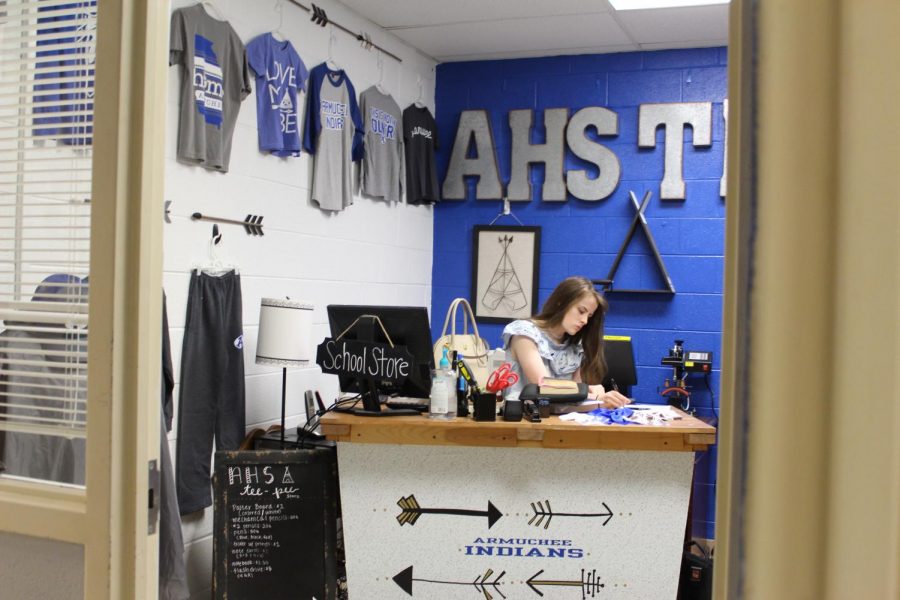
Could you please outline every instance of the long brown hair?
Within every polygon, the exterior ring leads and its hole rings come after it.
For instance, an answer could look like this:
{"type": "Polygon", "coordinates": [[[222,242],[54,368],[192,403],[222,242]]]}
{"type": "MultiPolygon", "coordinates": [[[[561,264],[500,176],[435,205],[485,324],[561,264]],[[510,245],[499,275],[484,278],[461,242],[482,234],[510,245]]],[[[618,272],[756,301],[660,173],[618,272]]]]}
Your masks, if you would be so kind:
{"type": "Polygon", "coordinates": [[[573,336],[564,335],[564,342],[576,344],[581,341],[584,354],[580,369],[581,381],[592,385],[601,383],[608,371],[603,351],[603,328],[608,305],[605,299],[596,289],[591,281],[583,277],[572,276],[560,282],[545,302],[540,313],[530,319],[540,328],[546,331],[560,324],[568,310],[585,295],[592,295],[598,303],[598,307],[585,326],[573,336]]]}

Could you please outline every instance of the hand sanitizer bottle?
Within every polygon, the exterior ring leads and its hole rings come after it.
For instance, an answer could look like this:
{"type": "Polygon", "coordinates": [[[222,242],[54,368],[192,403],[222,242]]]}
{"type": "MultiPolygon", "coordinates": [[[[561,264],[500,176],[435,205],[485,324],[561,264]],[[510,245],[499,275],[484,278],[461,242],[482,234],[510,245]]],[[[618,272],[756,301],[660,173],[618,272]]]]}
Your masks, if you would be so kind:
{"type": "Polygon", "coordinates": [[[455,378],[454,374],[450,367],[448,355],[449,348],[444,347],[442,356],[437,367],[433,372],[429,414],[430,418],[451,419],[456,415],[455,378]]]}

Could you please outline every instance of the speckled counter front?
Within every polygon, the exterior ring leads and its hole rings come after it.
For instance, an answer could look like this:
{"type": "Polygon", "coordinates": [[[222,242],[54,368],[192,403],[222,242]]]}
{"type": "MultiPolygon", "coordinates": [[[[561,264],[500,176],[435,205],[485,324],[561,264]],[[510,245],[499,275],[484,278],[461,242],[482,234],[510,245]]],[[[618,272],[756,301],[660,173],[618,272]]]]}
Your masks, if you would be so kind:
{"type": "MultiPolygon", "coordinates": [[[[570,443],[573,438],[586,440],[589,447],[600,444],[583,429],[568,427],[529,433],[525,424],[498,423],[481,430],[484,446],[471,443],[481,424],[460,420],[455,425],[420,423],[411,418],[408,424],[343,421],[338,416],[325,431],[338,441],[338,457],[349,590],[352,597],[387,600],[414,597],[428,599],[582,599],[586,598],[673,599],[676,595],[694,458],[691,446],[674,443],[667,435],[647,437],[651,444],[683,451],[522,447],[524,439],[532,443],[570,443]],[[384,427],[409,440],[401,444],[385,443],[384,427]],[[506,448],[506,439],[518,440],[517,444],[506,448]],[[471,434],[454,437],[464,428],[471,434]]],[[[698,422],[691,438],[696,443],[713,441],[715,430],[698,422]]],[[[635,428],[625,434],[640,437],[650,432],[635,428]]]]}

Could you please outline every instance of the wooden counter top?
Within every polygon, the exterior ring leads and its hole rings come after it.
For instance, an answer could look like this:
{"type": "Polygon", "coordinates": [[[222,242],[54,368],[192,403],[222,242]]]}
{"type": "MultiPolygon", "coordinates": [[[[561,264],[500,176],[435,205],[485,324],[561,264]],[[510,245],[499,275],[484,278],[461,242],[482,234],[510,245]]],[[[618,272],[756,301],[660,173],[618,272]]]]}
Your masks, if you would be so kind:
{"type": "Polygon", "coordinates": [[[716,442],[716,429],[694,417],[678,411],[683,417],[660,426],[630,425],[584,425],[561,421],[555,415],[538,423],[494,421],[490,422],[476,422],[471,417],[444,421],[422,416],[366,417],[343,413],[328,413],[321,418],[321,431],[328,439],[340,442],[383,444],[479,446],[484,447],[516,447],[578,449],[600,449],[674,451],[703,451],[716,442]]]}

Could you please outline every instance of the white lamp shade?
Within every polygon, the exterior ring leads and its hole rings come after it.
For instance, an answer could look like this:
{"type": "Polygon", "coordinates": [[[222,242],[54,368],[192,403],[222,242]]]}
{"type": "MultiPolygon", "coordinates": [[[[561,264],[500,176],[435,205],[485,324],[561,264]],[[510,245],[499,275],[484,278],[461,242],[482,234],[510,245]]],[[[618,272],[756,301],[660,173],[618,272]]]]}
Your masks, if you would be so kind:
{"type": "Polygon", "coordinates": [[[256,357],[257,364],[268,364],[286,367],[307,364],[312,360],[311,335],[313,305],[305,302],[286,299],[263,298],[261,302],[256,357]]]}

